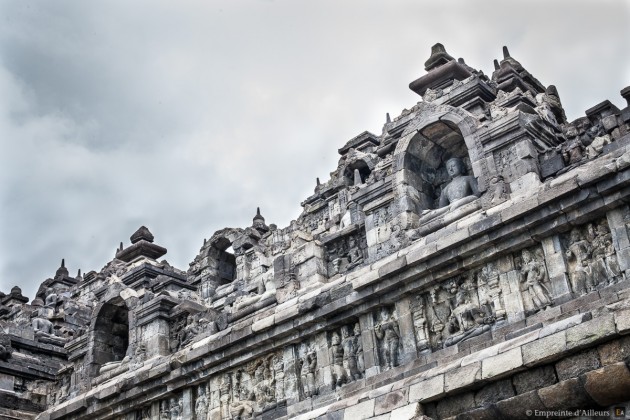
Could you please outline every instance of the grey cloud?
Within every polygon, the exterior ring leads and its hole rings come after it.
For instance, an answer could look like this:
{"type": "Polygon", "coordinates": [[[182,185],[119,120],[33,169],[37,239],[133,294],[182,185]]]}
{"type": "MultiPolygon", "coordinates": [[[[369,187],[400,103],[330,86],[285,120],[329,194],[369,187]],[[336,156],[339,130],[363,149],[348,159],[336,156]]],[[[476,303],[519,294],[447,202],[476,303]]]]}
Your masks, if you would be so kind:
{"type": "Polygon", "coordinates": [[[0,7],[0,85],[1,191],[0,291],[19,283],[31,298],[40,281],[53,274],[63,256],[71,271],[99,269],[111,258],[116,247],[142,223],[150,227],[159,243],[169,249],[166,259],[185,270],[206,237],[222,227],[249,225],[258,205],[269,222],[284,226],[300,214],[299,203],[314,190],[316,176],[324,180],[337,165],[337,148],[365,129],[379,133],[387,111],[394,115],[420,100],[406,85],[423,73],[423,65],[434,42],[443,42],[450,53],[489,74],[504,45],[508,45],[513,56],[545,84],[556,84],[570,118],[579,117],[585,109],[607,98],[621,105],[618,93],[630,80],[628,57],[628,6],[625,2],[592,1],[518,2],[486,1],[469,2],[365,1],[332,2],[260,1],[170,2],[149,0],[133,2],[5,2],[0,7]]]}

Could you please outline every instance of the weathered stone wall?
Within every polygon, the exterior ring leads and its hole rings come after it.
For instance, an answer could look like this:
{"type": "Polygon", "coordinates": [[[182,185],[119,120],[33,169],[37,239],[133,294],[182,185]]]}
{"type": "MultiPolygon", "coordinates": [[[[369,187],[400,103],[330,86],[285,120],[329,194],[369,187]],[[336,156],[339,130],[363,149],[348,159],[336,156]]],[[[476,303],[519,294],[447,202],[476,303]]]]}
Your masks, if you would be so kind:
{"type": "Polygon", "coordinates": [[[409,85],[424,100],[386,122],[381,135],[364,132],[341,147],[339,165],[302,204],[304,212],[286,228],[268,225],[258,209],[251,227],[222,229],[207,239],[185,273],[159,258],[166,253],[146,227],[140,228],[103,269],[72,278],[63,264],[42,286],[31,305],[18,288],[1,297],[0,403],[7,418],[121,419],[352,418],[528,418],[527,410],[604,410],[630,402],[630,133],[630,108],[619,109],[607,101],[586,111],[586,117],[568,123],[555,86],[545,87],[506,52],[490,78],[449,56],[438,43],[426,65],[428,73],[409,85]]]}

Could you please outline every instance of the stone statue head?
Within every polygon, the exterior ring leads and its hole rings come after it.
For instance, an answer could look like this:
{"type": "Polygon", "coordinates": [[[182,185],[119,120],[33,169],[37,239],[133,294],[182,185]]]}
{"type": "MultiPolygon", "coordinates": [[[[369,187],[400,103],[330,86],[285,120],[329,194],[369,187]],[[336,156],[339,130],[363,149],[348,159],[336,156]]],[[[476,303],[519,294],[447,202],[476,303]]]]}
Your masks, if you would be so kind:
{"type": "Polygon", "coordinates": [[[340,338],[338,333],[337,332],[333,332],[331,336],[331,342],[333,345],[337,345],[340,344],[340,338]]]}
{"type": "Polygon", "coordinates": [[[380,312],[381,318],[382,321],[386,321],[390,318],[390,314],[387,308],[386,307],[382,307],[380,312]]]}
{"type": "Polygon", "coordinates": [[[462,175],[466,173],[466,169],[463,160],[454,156],[446,161],[446,169],[450,177],[452,178],[456,176],[462,175]]]}
{"type": "Polygon", "coordinates": [[[341,334],[342,338],[346,338],[350,336],[349,326],[345,325],[341,327],[341,334]]]}
{"type": "Polygon", "coordinates": [[[359,323],[355,323],[354,328],[354,333],[355,335],[359,335],[361,332],[360,326],[359,323]]]}

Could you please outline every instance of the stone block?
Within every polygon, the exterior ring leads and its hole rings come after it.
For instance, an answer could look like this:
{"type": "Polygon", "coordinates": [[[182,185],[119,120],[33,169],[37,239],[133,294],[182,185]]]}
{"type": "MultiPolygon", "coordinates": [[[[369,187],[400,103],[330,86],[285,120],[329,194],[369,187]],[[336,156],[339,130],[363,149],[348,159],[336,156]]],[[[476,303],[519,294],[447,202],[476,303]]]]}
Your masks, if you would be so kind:
{"type": "Polygon", "coordinates": [[[615,312],[614,317],[616,328],[618,333],[622,334],[626,334],[630,333],[630,309],[626,309],[615,312]]]}
{"type": "Polygon", "coordinates": [[[566,352],[566,331],[561,331],[522,346],[523,364],[529,366],[540,364],[559,358],[566,352]]]}
{"type": "Polygon", "coordinates": [[[484,407],[497,402],[501,400],[513,397],[515,393],[510,379],[505,379],[499,381],[493,382],[485,386],[475,393],[475,402],[477,406],[484,406],[484,407]]]}
{"type": "Polygon", "coordinates": [[[502,353],[511,349],[519,347],[525,344],[535,340],[539,338],[539,331],[535,330],[512,339],[498,345],[498,353],[502,353]]]}
{"type": "Polygon", "coordinates": [[[407,265],[406,256],[402,256],[397,258],[394,260],[387,263],[378,269],[378,273],[381,278],[392,275],[402,270],[407,265]]]}
{"type": "Polygon", "coordinates": [[[500,415],[496,418],[515,419],[525,419],[531,416],[527,414],[528,410],[533,410],[537,408],[541,409],[543,408],[543,404],[538,395],[537,391],[531,391],[520,395],[497,402],[496,407],[500,415]]]}
{"type": "Polygon", "coordinates": [[[548,365],[530,369],[517,374],[512,378],[512,382],[517,394],[523,394],[527,392],[539,389],[554,384],[558,382],[554,368],[552,365],[548,365]]]}
{"type": "Polygon", "coordinates": [[[482,379],[493,378],[493,377],[502,376],[514,373],[515,370],[521,368],[523,365],[523,358],[521,352],[521,348],[516,348],[488,358],[482,361],[482,379]]]}
{"type": "Polygon", "coordinates": [[[539,390],[538,394],[545,407],[550,410],[556,410],[588,407],[591,401],[581,384],[578,378],[572,378],[539,390]]]}
{"type": "Polygon", "coordinates": [[[408,403],[408,389],[404,388],[376,397],[375,402],[375,415],[379,415],[385,413],[390,412],[395,409],[404,405],[408,403]]]}
{"type": "Polygon", "coordinates": [[[14,391],[14,377],[15,376],[2,373],[0,373],[0,389],[5,390],[12,392],[14,391]]]}
{"type": "Polygon", "coordinates": [[[409,391],[409,402],[419,401],[422,402],[432,400],[444,394],[444,374],[441,374],[434,377],[410,386],[409,391]]]}
{"type": "Polygon", "coordinates": [[[274,325],[275,316],[271,314],[271,316],[266,317],[257,321],[252,324],[251,328],[253,332],[257,332],[262,331],[271,327],[274,325]]]}
{"type": "Polygon", "coordinates": [[[599,358],[602,366],[608,365],[626,360],[626,358],[630,358],[630,336],[624,336],[619,339],[603,344],[598,347],[599,358]]]}
{"type": "Polygon", "coordinates": [[[346,408],[344,412],[343,420],[360,420],[369,418],[374,416],[375,400],[367,400],[346,408]]]}
{"type": "Polygon", "coordinates": [[[581,324],[584,321],[590,319],[590,314],[579,314],[572,316],[545,326],[540,330],[539,335],[540,339],[556,333],[560,331],[563,331],[570,327],[581,324]]]}
{"type": "Polygon", "coordinates": [[[481,362],[474,363],[451,370],[445,373],[444,390],[447,393],[454,392],[458,392],[467,387],[468,387],[481,380],[481,362]]]}
{"type": "Polygon", "coordinates": [[[596,349],[590,349],[574,355],[571,355],[557,362],[555,366],[558,377],[560,381],[579,376],[581,374],[588,371],[596,369],[600,367],[599,355],[596,349]]]}
{"type": "Polygon", "coordinates": [[[538,197],[532,197],[516,203],[506,208],[501,212],[501,218],[504,223],[508,222],[518,217],[522,217],[526,214],[534,209],[538,206],[538,197]]]}
{"type": "Polygon", "coordinates": [[[583,380],[585,390],[598,404],[604,407],[630,400],[630,372],[625,363],[621,362],[586,373],[583,380]]]}
{"type": "Polygon", "coordinates": [[[494,346],[490,347],[474,353],[469,355],[462,358],[461,365],[465,366],[469,364],[475,363],[487,358],[494,356],[498,354],[499,344],[494,346]]]}
{"type": "Polygon", "coordinates": [[[420,403],[416,402],[416,403],[409,404],[405,406],[394,409],[391,413],[391,419],[402,420],[411,420],[416,418],[416,416],[421,414],[422,412],[420,403]]]}
{"type": "Polygon", "coordinates": [[[437,403],[437,412],[438,418],[446,418],[460,414],[475,408],[474,392],[468,392],[466,393],[445,398],[441,400],[437,403]]]}
{"type": "Polygon", "coordinates": [[[587,346],[603,340],[611,336],[616,334],[614,319],[612,314],[606,314],[576,326],[566,329],[566,339],[567,349],[575,349],[587,346]]]}

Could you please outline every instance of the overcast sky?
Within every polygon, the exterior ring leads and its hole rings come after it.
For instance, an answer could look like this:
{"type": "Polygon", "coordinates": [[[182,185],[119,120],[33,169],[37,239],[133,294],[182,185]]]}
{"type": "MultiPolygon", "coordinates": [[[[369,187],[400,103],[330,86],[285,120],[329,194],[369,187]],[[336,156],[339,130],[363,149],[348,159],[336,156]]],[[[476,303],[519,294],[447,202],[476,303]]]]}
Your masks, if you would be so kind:
{"type": "Polygon", "coordinates": [[[630,84],[629,43],[630,14],[628,1],[384,1],[292,1],[43,1],[4,1],[0,3],[0,199],[0,289],[6,293],[16,284],[32,299],[40,282],[53,275],[63,257],[71,274],[99,269],[112,258],[120,240],[129,245],[129,236],[143,223],[154,233],[156,242],[169,250],[165,258],[173,265],[186,270],[205,239],[223,227],[247,227],[259,205],[267,222],[285,226],[300,214],[300,202],[313,192],[316,176],[325,181],[338,162],[337,149],[365,129],[380,134],[386,111],[395,116],[421,99],[408,88],[409,82],[424,74],[423,65],[433,44],[441,41],[451,55],[490,75],[503,46],[545,85],[556,84],[570,120],[582,116],[586,109],[608,98],[619,107],[626,106],[618,91],[630,84]]]}

